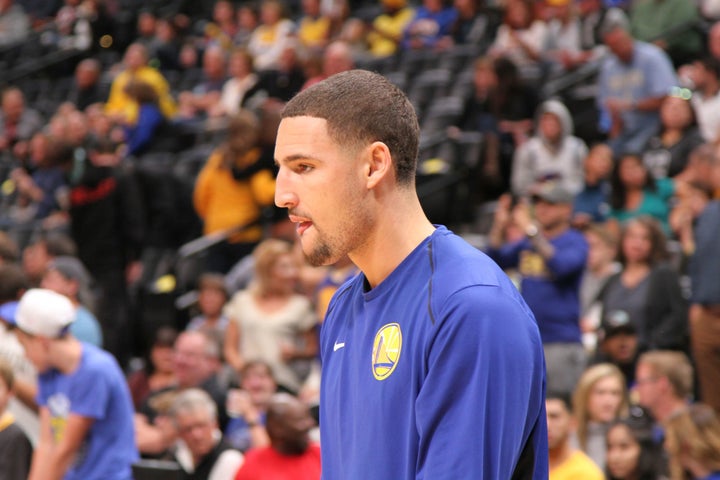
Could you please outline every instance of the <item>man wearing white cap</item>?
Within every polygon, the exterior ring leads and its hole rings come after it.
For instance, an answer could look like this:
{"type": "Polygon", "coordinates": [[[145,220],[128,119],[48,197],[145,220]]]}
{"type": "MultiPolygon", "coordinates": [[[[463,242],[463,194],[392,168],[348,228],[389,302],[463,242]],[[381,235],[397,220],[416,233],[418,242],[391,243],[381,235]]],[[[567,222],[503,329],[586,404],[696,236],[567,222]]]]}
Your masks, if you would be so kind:
{"type": "Polygon", "coordinates": [[[75,317],[75,307],[65,296],[46,289],[30,289],[20,300],[16,314],[18,337],[28,356],[39,372],[37,402],[40,408],[41,430],[39,443],[34,453],[29,480],[101,480],[132,480],[131,465],[138,457],[134,436],[132,403],[123,373],[113,357],[108,353],[89,344],[80,342],[69,333],[69,327],[75,317]]]}

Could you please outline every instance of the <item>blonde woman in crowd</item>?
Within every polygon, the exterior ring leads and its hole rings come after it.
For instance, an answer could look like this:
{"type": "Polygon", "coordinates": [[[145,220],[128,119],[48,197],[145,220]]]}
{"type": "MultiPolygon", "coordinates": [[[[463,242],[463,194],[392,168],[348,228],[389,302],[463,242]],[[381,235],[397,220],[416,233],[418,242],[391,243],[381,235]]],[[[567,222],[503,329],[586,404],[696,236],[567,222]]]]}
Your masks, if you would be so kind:
{"type": "Polygon", "coordinates": [[[248,359],[263,360],[271,366],[279,386],[294,393],[298,391],[310,370],[313,360],[317,354],[318,346],[315,328],[317,321],[309,297],[296,293],[300,274],[300,262],[295,254],[291,243],[276,239],[267,239],[260,243],[253,252],[255,264],[255,277],[249,288],[239,291],[232,298],[224,311],[230,320],[226,333],[224,347],[226,361],[239,372],[248,359]]]}
{"type": "Polygon", "coordinates": [[[589,367],[583,374],[579,380],[573,396],[573,408],[577,423],[576,433],[579,446],[602,470],[605,466],[606,446],[606,434],[610,423],[627,414],[629,402],[625,378],[617,366],[609,363],[602,363],[589,367]]]}
{"type": "Polygon", "coordinates": [[[671,480],[720,480],[720,421],[715,411],[710,406],[700,403],[691,405],[675,414],[667,421],[665,432],[665,448],[669,456],[671,480]]]}

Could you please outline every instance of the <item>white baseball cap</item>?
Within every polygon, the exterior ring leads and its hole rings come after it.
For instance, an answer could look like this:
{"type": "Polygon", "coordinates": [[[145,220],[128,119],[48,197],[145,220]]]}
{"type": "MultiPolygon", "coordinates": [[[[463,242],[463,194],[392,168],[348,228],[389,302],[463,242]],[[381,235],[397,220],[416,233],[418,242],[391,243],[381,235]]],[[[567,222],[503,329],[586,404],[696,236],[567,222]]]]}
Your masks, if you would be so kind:
{"type": "Polygon", "coordinates": [[[42,336],[50,338],[57,338],[63,335],[76,317],[76,311],[71,301],[63,295],[47,289],[34,288],[27,291],[20,300],[15,317],[17,327],[28,334],[42,336]]]}

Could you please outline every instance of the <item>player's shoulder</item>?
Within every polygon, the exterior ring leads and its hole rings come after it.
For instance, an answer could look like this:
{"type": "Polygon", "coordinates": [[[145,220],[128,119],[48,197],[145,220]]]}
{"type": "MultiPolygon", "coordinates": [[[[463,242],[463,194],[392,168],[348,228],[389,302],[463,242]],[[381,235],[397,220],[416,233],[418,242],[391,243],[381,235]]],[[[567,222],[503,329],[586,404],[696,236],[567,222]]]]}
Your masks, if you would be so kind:
{"type": "Polygon", "coordinates": [[[435,285],[444,286],[450,289],[456,289],[468,286],[487,286],[504,288],[509,286],[507,276],[492,259],[479,249],[469,243],[461,237],[444,228],[438,228],[428,246],[430,250],[430,259],[435,285]]]}

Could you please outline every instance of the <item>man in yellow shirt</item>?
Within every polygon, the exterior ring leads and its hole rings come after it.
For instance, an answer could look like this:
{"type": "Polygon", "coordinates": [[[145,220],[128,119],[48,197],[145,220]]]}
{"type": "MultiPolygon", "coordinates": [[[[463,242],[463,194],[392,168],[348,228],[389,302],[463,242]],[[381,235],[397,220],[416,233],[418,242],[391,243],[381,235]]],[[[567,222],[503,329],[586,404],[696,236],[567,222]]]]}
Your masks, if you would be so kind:
{"type": "Polygon", "coordinates": [[[138,80],[151,85],[158,95],[160,109],[166,118],[171,118],[175,115],[177,108],[175,101],[171,95],[168,83],[161,73],[148,65],[148,54],[146,48],[142,44],[134,43],[127,48],[123,60],[125,69],[118,74],[112,82],[109,97],[105,106],[105,111],[119,121],[126,124],[134,124],[138,114],[138,103],[127,94],[126,88],[131,80],[138,80]]]}
{"type": "Polygon", "coordinates": [[[571,439],[575,429],[575,420],[571,411],[569,398],[565,395],[548,392],[546,396],[546,409],[548,432],[549,466],[549,480],[604,480],[604,474],[600,469],[585,453],[573,446],[571,439]]]}

